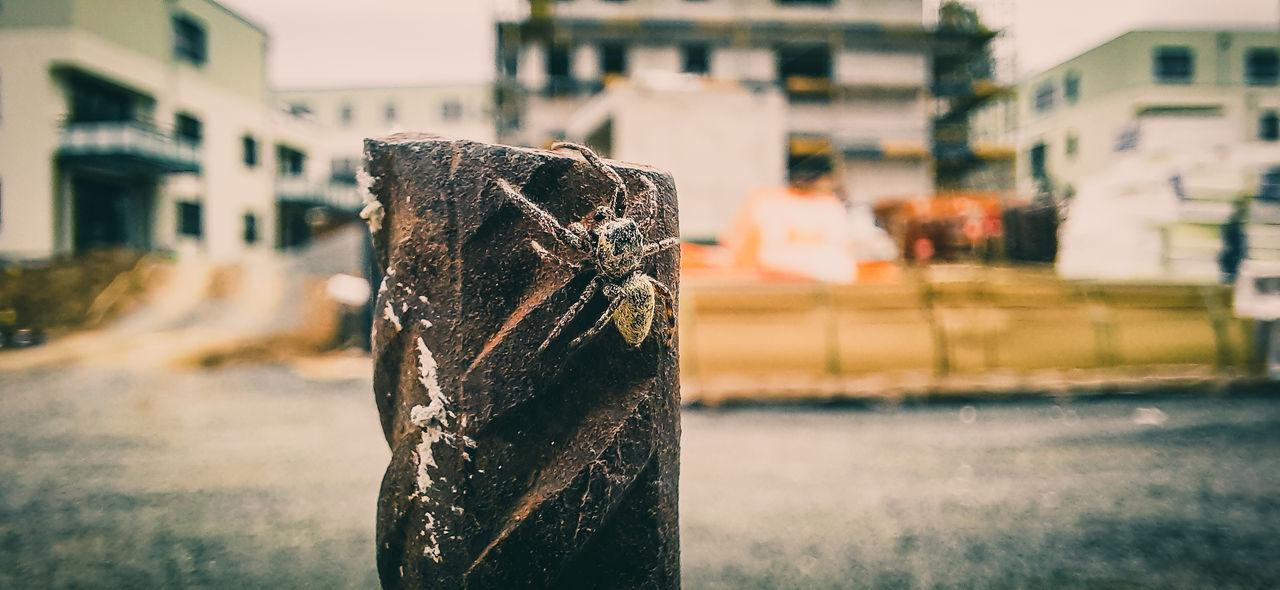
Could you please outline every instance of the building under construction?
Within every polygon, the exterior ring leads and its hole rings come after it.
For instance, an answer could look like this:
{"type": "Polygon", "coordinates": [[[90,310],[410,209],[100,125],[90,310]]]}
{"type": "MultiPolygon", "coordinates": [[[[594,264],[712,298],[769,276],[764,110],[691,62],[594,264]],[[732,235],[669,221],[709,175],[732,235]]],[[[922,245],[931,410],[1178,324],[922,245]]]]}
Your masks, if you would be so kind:
{"type": "MultiPolygon", "coordinates": [[[[498,133],[500,141],[540,146],[561,138],[582,141],[615,158],[648,162],[672,170],[681,186],[682,232],[687,239],[712,238],[721,231],[750,189],[821,177],[833,178],[835,190],[851,201],[869,203],[888,198],[926,195],[934,191],[933,116],[933,54],[940,38],[933,27],[923,24],[922,0],[625,0],[533,1],[527,13],[498,24],[498,133]]],[[[993,35],[985,30],[956,28],[948,33],[948,43],[965,48],[980,46],[993,35]]]]}

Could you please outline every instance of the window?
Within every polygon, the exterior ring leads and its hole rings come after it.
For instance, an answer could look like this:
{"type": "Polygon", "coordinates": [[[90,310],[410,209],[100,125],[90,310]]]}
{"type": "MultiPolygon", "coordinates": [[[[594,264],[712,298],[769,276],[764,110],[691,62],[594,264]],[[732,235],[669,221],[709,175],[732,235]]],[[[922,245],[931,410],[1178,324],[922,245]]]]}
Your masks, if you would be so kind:
{"type": "Polygon", "coordinates": [[[243,239],[246,244],[255,244],[259,241],[257,218],[255,214],[251,213],[246,213],[243,217],[243,239]]]}
{"type": "Polygon", "coordinates": [[[1056,90],[1053,81],[1046,81],[1038,86],[1035,92],[1034,99],[1034,108],[1037,113],[1046,113],[1054,107],[1056,90]]]}
{"type": "Polygon", "coordinates": [[[460,119],[462,115],[462,106],[460,102],[456,100],[447,100],[442,103],[442,118],[448,121],[455,121],[460,119]]]}
{"type": "Polygon", "coordinates": [[[357,173],[359,162],[357,158],[342,157],[331,160],[331,181],[337,183],[355,185],[357,182],[357,173]]]}
{"type": "Polygon", "coordinates": [[[348,125],[352,122],[354,114],[352,105],[348,103],[341,104],[339,111],[339,122],[344,125],[348,125]]]}
{"type": "Polygon", "coordinates": [[[1029,149],[1029,158],[1030,170],[1032,177],[1038,180],[1047,178],[1047,170],[1046,161],[1047,147],[1044,143],[1040,143],[1029,149]]]}
{"type": "Polygon", "coordinates": [[[777,52],[778,78],[791,100],[811,100],[820,101],[829,99],[832,89],[831,81],[832,69],[831,51],[826,44],[789,44],[778,47],[777,52]]]}
{"type": "Polygon", "coordinates": [[[1153,74],[1156,82],[1168,84],[1181,84],[1190,83],[1194,77],[1194,66],[1193,53],[1189,47],[1181,46],[1156,48],[1153,57],[1153,74]]]}
{"type": "Polygon", "coordinates": [[[519,67],[519,49],[515,47],[502,47],[502,53],[501,60],[503,71],[505,76],[513,78],[518,75],[519,67]]]}
{"type": "Polygon", "coordinates": [[[623,44],[616,42],[608,42],[600,44],[601,60],[601,69],[603,74],[608,75],[612,74],[617,75],[622,75],[626,74],[627,66],[627,57],[626,48],[623,44]]]}
{"type": "Polygon", "coordinates": [[[207,36],[204,26],[190,16],[181,15],[173,17],[172,23],[174,46],[174,56],[176,60],[189,62],[194,65],[203,65],[207,60],[207,36]]]}
{"type": "Polygon", "coordinates": [[[388,124],[395,123],[397,119],[397,109],[396,104],[392,102],[388,102],[384,108],[384,119],[388,124]]]}
{"type": "Polygon", "coordinates": [[[1065,147],[1066,154],[1069,158],[1074,160],[1076,155],[1078,154],[1078,136],[1073,133],[1069,133],[1066,138],[1065,147]]]}
{"type": "Polygon", "coordinates": [[[1252,48],[1247,51],[1245,59],[1245,80],[1249,85],[1262,86],[1274,86],[1280,83],[1280,51],[1275,48],[1252,48]]]}
{"type": "Polygon", "coordinates": [[[571,69],[572,64],[570,47],[562,45],[555,45],[547,48],[546,61],[546,68],[548,83],[547,92],[554,95],[571,93],[573,89],[571,69]]]}
{"type": "Polygon", "coordinates": [[[302,102],[296,102],[288,104],[288,111],[291,115],[300,117],[310,115],[312,114],[312,110],[309,104],[302,102]]]}
{"type": "Polygon", "coordinates": [[[1258,139],[1265,141],[1276,141],[1280,140],[1280,115],[1275,111],[1270,111],[1259,117],[1258,130],[1258,139]]]}
{"type": "Polygon", "coordinates": [[[1076,71],[1068,71],[1064,78],[1063,85],[1064,98],[1067,104],[1075,104],[1079,101],[1081,75],[1076,71]]]}
{"type": "Polygon", "coordinates": [[[242,137],[242,151],[243,161],[246,166],[252,168],[258,166],[258,144],[255,138],[251,135],[246,135],[242,137]]]}
{"type": "Polygon", "coordinates": [[[277,145],[277,170],[280,176],[301,176],[304,172],[306,155],[302,151],[283,145],[277,145]]]}
{"type": "Polygon", "coordinates": [[[835,0],[776,0],[777,4],[786,6],[787,5],[806,5],[829,6],[833,4],[835,0]]]}
{"type": "Polygon", "coordinates": [[[175,118],[175,133],[177,138],[187,143],[194,145],[199,145],[202,141],[202,123],[198,118],[186,113],[178,113],[175,118]]]}
{"type": "Polygon", "coordinates": [[[177,202],[177,230],[179,235],[196,238],[201,238],[203,235],[203,225],[202,204],[198,202],[177,202]]]}
{"type": "Polygon", "coordinates": [[[682,71],[686,73],[701,74],[708,74],[710,67],[710,49],[708,44],[702,43],[685,44],[681,48],[682,71]]]}

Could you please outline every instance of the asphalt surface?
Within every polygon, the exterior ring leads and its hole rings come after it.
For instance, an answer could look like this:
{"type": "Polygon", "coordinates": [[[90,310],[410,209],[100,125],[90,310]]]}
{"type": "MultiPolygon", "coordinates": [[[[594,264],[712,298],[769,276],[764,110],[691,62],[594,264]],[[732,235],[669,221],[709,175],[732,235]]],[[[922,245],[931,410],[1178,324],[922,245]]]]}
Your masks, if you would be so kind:
{"type": "MultiPolygon", "coordinates": [[[[684,587],[697,588],[1280,588],[1280,395],[1224,398],[1096,398],[1071,402],[1039,400],[866,409],[783,409],[685,410],[681,502],[684,587]]],[[[0,588],[137,588],[170,587],[373,588],[373,507],[386,459],[367,380],[308,380],[284,368],[242,367],[204,372],[166,372],[84,368],[0,373],[0,588]]]]}

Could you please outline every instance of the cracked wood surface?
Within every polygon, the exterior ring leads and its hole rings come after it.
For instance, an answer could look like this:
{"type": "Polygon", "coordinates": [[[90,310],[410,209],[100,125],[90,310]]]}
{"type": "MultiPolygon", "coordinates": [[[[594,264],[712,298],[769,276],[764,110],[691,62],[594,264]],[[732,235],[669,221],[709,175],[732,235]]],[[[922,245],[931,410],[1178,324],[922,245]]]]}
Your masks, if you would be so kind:
{"type": "MultiPolygon", "coordinates": [[[[532,150],[423,135],[401,134],[366,142],[366,167],[372,179],[370,192],[382,209],[381,227],[373,232],[376,256],[385,276],[376,303],[374,327],[375,399],[392,456],[378,501],[377,566],[384,588],[679,588],[677,497],[679,426],[677,343],[651,337],[633,350],[612,326],[571,353],[564,337],[539,355],[534,351],[590,281],[593,273],[553,265],[536,251],[532,239],[573,264],[583,256],[559,243],[502,194],[496,181],[505,179],[563,224],[585,220],[595,207],[616,198],[610,181],[575,152],[532,150]]],[[[669,174],[646,167],[612,162],[632,192],[645,189],[644,176],[658,188],[654,223],[645,232],[650,241],[678,234],[674,183],[669,174]]],[[[678,290],[678,248],[647,259],[644,272],[678,290]]],[[[608,304],[598,294],[564,330],[569,337],[586,331],[608,304]]]]}

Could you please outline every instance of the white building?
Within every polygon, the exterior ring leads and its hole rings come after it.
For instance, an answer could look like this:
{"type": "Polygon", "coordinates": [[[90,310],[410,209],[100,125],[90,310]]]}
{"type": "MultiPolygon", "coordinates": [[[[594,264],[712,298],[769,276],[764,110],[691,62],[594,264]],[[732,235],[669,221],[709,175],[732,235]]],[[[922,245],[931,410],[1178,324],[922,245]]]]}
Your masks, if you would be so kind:
{"type": "MultiPolygon", "coordinates": [[[[736,175],[784,185],[788,174],[803,176],[831,171],[850,200],[870,202],[886,197],[927,195],[933,186],[930,146],[930,33],[922,26],[922,0],[578,0],[534,3],[530,15],[499,25],[499,140],[541,146],[561,138],[584,140],[609,155],[667,166],[660,154],[636,145],[696,146],[701,166],[672,164],[683,206],[681,225],[687,239],[713,239],[730,219],[745,193],[724,177],[736,175]],[[681,100],[678,95],[657,96],[651,80],[683,74],[722,100],[726,109],[707,108],[719,99],[689,99],[688,111],[653,111],[652,105],[681,100]],[[604,91],[627,88],[628,97],[610,100],[607,108],[591,100],[604,91]],[[617,86],[626,78],[645,79],[645,83],[617,86]],[[741,151],[753,151],[759,157],[736,159],[741,151]],[[584,128],[584,120],[598,124],[594,129],[584,128]],[[761,98],[728,98],[733,93],[761,98]],[[768,130],[777,120],[778,133],[768,130]]],[[[687,92],[688,80],[676,84],[687,92]]]]}
{"type": "Polygon", "coordinates": [[[1277,141],[1277,115],[1280,111],[1280,32],[1269,30],[1133,30],[1021,82],[1013,114],[994,108],[980,133],[1001,137],[1013,123],[1020,160],[1017,173],[1019,190],[1032,194],[1045,181],[1068,195],[1080,179],[1107,169],[1119,150],[1141,141],[1143,149],[1156,149],[1155,142],[1168,148],[1193,147],[1204,138],[1170,131],[1194,119],[1223,130],[1216,139],[1236,144],[1265,143],[1277,141]],[[1133,132],[1143,127],[1153,131],[1143,136],[1133,132]]]}
{"type": "MultiPolygon", "coordinates": [[[[1217,255],[1222,249],[1221,229],[1239,203],[1263,193],[1268,173],[1280,166],[1280,32],[1265,30],[1134,30],[1021,82],[1016,99],[993,106],[976,119],[980,136],[1013,138],[1018,150],[1017,185],[1023,195],[1047,191],[1070,202],[1070,211],[1062,236],[1058,269],[1069,276],[1185,279],[1211,281],[1218,279],[1217,255]]],[[[1251,257],[1280,259],[1280,218],[1256,202],[1247,234],[1251,257]]]]}
{"type": "Polygon", "coordinates": [[[332,158],[323,165],[328,169],[333,198],[341,200],[355,198],[355,176],[363,158],[363,139],[402,131],[427,133],[487,142],[495,141],[495,127],[493,121],[493,87],[487,84],[464,85],[360,87],[279,90],[275,95],[289,112],[312,120],[323,128],[322,147],[332,158]]]}
{"type": "Polygon", "coordinates": [[[0,8],[0,258],[41,259],[102,246],[120,246],[194,253],[221,260],[272,248],[278,243],[276,185],[324,173],[309,162],[327,159],[317,147],[315,127],[282,115],[272,108],[265,77],[266,32],[211,0],[10,0],[0,8]]]}

